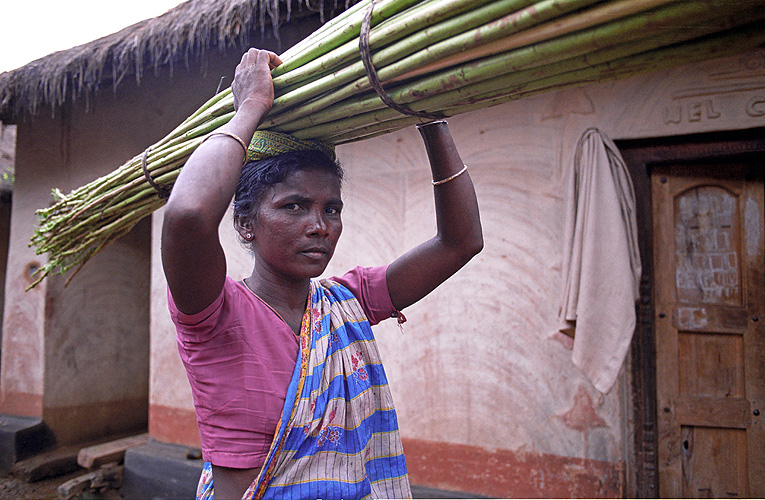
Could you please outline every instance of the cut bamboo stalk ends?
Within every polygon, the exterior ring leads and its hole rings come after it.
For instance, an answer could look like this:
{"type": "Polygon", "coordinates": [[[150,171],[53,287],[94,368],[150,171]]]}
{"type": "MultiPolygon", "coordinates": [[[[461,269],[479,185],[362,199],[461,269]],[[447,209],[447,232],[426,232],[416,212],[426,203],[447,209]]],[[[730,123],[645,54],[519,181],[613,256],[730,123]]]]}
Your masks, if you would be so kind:
{"type": "MultiPolygon", "coordinates": [[[[381,0],[375,2],[369,35],[371,61],[388,98],[412,111],[451,116],[546,92],[633,76],[645,72],[742,52],[765,45],[765,0],[695,2],[676,0],[381,0]]],[[[403,115],[385,104],[373,89],[359,55],[359,32],[372,0],[360,1],[280,56],[284,63],[272,71],[276,100],[261,128],[291,133],[298,137],[341,144],[370,138],[421,122],[421,118],[403,115]]],[[[113,172],[67,194],[53,189],[54,204],[37,212],[40,223],[29,243],[48,258],[30,289],[54,271],[69,275],[67,282],[95,254],[165,203],[145,178],[140,153],[113,172]]],[[[158,186],[171,187],[187,159],[207,134],[228,122],[235,113],[230,88],[214,96],[163,139],[150,147],[146,156],[146,172],[158,186]]]]}

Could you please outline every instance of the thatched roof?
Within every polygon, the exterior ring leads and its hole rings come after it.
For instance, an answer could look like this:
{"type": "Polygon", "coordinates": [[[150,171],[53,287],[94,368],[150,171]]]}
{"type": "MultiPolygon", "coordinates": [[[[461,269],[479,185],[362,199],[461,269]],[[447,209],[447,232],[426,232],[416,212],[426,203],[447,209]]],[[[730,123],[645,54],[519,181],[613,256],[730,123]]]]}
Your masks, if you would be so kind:
{"type": "Polygon", "coordinates": [[[188,0],[163,15],[137,23],[118,32],[82,45],[38,59],[18,69],[0,74],[0,121],[7,124],[15,123],[24,116],[33,116],[44,106],[58,106],[70,99],[86,97],[109,81],[115,90],[125,77],[133,75],[139,82],[147,69],[156,71],[162,66],[200,64],[202,68],[210,49],[223,50],[227,48],[248,46],[251,40],[271,28],[278,39],[279,27],[292,18],[320,12],[322,19],[346,8],[358,0],[188,0]]]}

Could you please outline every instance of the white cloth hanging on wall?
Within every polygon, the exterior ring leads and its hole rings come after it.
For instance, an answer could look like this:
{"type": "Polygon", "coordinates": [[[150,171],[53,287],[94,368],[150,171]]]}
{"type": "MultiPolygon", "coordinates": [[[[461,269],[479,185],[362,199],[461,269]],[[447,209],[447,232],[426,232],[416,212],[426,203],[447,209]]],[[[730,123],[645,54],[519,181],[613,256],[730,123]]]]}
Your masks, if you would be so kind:
{"type": "Polygon", "coordinates": [[[635,302],[639,297],[641,267],[637,238],[634,188],[625,164],[617,148],[607,136],[596,129],[590,128],[584,132],[577,145],[566,185],[565,200],[566,211],[562,269],[562,295],[558,318],[558,330],[574,338],[572,360],[602,393],[608,392],[615,382],[629,347],[636,323],[635,302]]]}

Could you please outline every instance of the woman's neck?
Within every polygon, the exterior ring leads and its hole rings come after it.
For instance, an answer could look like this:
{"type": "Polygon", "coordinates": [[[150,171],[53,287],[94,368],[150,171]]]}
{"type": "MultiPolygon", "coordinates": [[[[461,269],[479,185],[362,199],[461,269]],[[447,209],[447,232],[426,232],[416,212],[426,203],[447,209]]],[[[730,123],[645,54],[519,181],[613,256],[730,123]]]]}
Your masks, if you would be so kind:
{"type": "Polygon", "coordinates": [[[310,286],[310,282],[297,286],[287,286],[280,284],[265,283],[252,276],[244,279],[247,287],[263,300],[271,306],[299,310],[304,310],[306,306],[307,298],[310,286]]]}
{"type": "Polygon", "coordinates": [[[274,309],[295,333],[299,333],[301,321],[306,308],[310,286],[310,279],[302,282],[288,282],[277,279],[270,273],[266,273],[256,265],[251,275],[244,279],[245,286],[249,289],[269,306],[274,309]]]}

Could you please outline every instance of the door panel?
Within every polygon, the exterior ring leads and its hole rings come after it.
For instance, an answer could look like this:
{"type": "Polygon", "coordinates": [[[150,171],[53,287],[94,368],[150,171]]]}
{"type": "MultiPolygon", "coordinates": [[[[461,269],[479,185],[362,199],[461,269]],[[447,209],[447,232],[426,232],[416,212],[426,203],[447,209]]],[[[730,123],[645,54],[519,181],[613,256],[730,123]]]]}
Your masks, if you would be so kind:
{"type": "Polygon", "coordinates": [[[746,431],[737,429],[682,426],[681,433],[683,452],[682,457],[684,474],[682,496],[686,498],[715,498],[740,497],[742,491],[747,491],[746,436],[746,431]]]}
{"type": "Polygon", "coordinates": [[[755,165],[700,165],[656,168],[652,176],[656,332],[659,475],[660,497],[730,498],[765,495],[765,436],[761,415],[765,390],[765,318],[761,321],[765,299],[765,239],[762,169],[755,165]]]}

